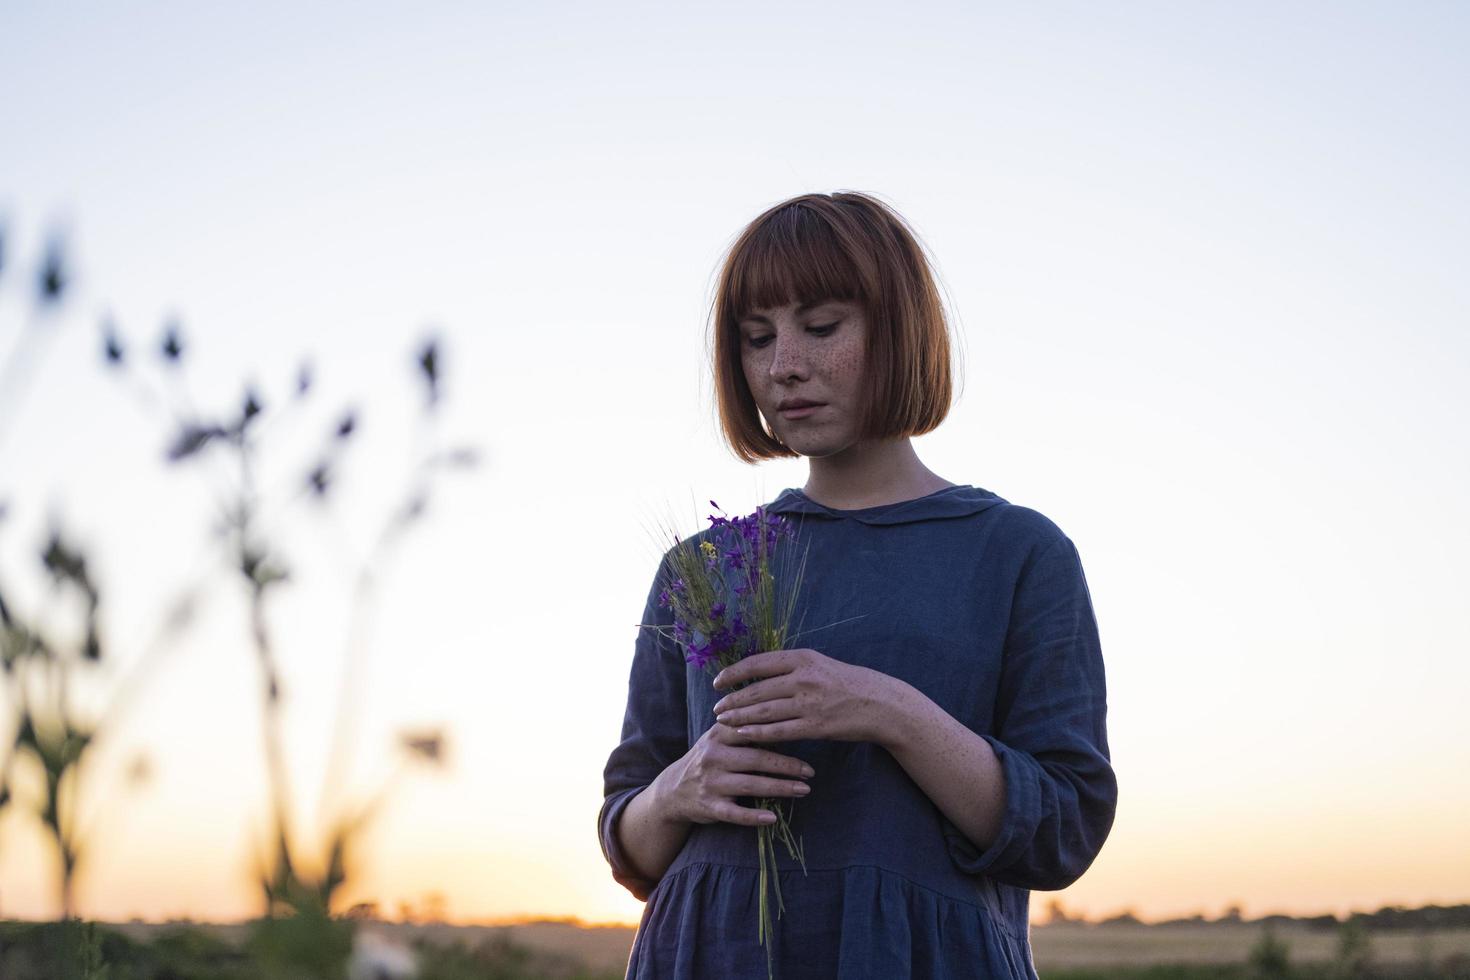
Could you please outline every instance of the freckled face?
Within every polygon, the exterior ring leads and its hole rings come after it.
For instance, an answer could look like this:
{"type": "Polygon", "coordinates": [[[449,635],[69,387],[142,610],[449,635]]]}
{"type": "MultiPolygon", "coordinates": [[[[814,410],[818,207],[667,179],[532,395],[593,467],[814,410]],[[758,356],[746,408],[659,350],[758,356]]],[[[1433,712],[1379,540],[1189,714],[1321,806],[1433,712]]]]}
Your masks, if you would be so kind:
{"type": "Polygon", "coordinates": [[[857,441],[857,422],[863,393],[867,324],[859,304],[841,301],[826,301],[802,308],[796,303],[749,312],[739,323],[744,374],[759,410],[782,443],[804,456],[823,457],[842,451],[857,441]],[[783,412],[778,406],[787,399],[802,399],[821,404],[809,411],[783,412]]]}

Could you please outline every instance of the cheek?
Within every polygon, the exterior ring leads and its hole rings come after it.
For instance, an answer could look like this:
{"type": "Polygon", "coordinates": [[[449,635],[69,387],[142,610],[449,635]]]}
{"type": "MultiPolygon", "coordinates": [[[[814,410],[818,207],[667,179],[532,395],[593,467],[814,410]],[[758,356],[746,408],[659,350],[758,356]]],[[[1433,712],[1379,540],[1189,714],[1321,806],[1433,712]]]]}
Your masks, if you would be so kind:
{"type": "Polygon", "coordinates": [[[853,345],[833,350],[825,360],[824,366],[829,376],[855,381],[861,377],[864,364],[864,353],[859,346],[853,345]]]}
{"type": "Polygon", "coordinates": [[[742,360],[742,368],[747,387],[757,396],[760,392],[761,374],[759,366],[748,357],[742,360]]]}

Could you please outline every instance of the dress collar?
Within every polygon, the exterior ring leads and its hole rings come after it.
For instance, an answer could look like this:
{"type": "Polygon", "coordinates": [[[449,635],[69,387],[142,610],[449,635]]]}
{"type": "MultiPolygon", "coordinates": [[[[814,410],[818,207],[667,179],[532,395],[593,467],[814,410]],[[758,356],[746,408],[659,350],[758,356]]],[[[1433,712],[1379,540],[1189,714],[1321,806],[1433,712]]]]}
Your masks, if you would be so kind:
{"type": "Polygon", "coordinates": [[[840,510],[827,507],[814,501],[801,490],[793,488],[784,489],[766,509],[768,513],[785,514],[797,513],[815,515],[834,520],[850,519],[869,525],[888,525],[920,522],[925,520],[955,518],[975,514],[1007,501],[990,491],[970,485],[956,485],[910,500],[853,510],[840,510]]]}

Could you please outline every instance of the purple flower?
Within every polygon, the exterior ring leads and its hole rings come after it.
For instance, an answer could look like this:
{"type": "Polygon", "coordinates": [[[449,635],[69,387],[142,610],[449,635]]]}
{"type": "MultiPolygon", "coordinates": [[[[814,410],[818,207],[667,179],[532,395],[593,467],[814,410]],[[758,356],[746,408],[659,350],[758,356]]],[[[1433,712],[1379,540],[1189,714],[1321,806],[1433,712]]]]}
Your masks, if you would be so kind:
{"type": "MultiPolygon", "coordinates": [[[[698,550],[703,558],[703,571],[717,594],[723,589],[733,589],[733,597],[712,605],[708,611],[711,635],[695,632],[688,623],[675,622],[675,635],[686,652],[686,661],[701,667],[717,662],[725,662],[742,648],[743,639],[755,631],[748,621],[750,602],[761,586],[761,557],[772,555],[782,539],[794,536],[792,522],[759,506],[748,515],[726,515],[713,499],[708,502],[715,512],[708,515],[711,531],[704,536],[698,550]]],[[[684,580],[676,579],[660,595],[660,603],[677,606],[680,596],[688,601],[690,590],[684,580]]]]}
{"type": "MultiPolygon", "coordinates": [[[[728,526],[731,522],[730,519],[713,515],[707,515],[712,527],[728,526]]],[[[715,501],[711,500],[708,502],[717,510],[721,510],[715,501]]]]}
{"type": "Polygon", "coordinates": [[[714,658],[712,645],[708,643],[696,643],[690,645],[688,654],[686,656],[686,661],[700,668],[706,667],[714,658]]]}
{"type": "Polygon", "coordinates": [[[739,526],[740,533],[746,544],[754,544],[758,538],[759,530],[756,521],[751,518],[747,517],[739,526]]]}

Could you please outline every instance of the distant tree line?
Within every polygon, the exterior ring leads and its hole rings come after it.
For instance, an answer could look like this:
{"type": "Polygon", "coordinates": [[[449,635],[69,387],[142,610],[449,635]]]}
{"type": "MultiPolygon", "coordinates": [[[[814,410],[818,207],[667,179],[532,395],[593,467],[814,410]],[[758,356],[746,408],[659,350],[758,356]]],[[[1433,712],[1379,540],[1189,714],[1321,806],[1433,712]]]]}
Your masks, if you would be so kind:
{"type": "MultiPolygon", "coordinates": [[[[1130,909],[1092,923],[1101,926],[1151,925],[1157,927],[1170,927],[1212,925],[1293,925],[1333,932],[1349,922],[1371,932],[1414,932],[1437,929],[1470,928],[1470,904],[1444,906],[1433,904],[1410,909],[1399,905],[1383,907],[1373,912],[1353,912],[1343,918],[1330,914],[1295,916],[1277,913],[1250,919],[1242,916],[1240,906],[1233,906],[1220,916],[1212,919],[1200,914],[1146,923],[1130,909]]],[[[1054,901],[1050,904],[1051,923],[1090,921],[1069,916],[1059,903],[1054,901]]]]}

